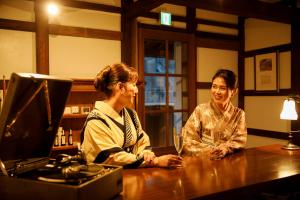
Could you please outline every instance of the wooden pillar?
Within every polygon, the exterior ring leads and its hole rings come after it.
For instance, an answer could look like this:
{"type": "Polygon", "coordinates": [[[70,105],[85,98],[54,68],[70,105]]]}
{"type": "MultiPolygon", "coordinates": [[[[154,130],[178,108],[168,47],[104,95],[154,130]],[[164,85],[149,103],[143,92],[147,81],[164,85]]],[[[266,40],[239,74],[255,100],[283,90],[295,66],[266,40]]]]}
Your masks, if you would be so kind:
{"type": "Polygon", "coordinates": [[[238,107],[244,109],[244,98],[245,98],[244,94],[245,86],[244,82],[245,78],[245,72],[244,68],[245,62],[244,63],[245,55],[245,20],[243,17],[239,17],[238,20],[238,36],[239,40],[238,59],[238,74],[239,86],[238,103],[238,107]]]}
{"type": "Polygon", "coordinates": [[[35,13],[36,33],[36,72],[38,73],[45,74],[49,74],[49,41],[48,18],[46,10],[46,1],[44,0],[36,0],[35,3],[35,13]]]}
{"type": "Polygon", "coordinates": [[[196,8],[188,7],[186,7],[187,12],[186,21],[186,28],[188,33],[195,33],[197,29],[196,14],[196,8]]]}
{"type": "MultiPolygon", "coordinates": [[[[300,52],[300,15],[299,10],[296,6],[296,1],[293,6],[292,18],[291,29],[291,42],[292,46],[291,51],[291,86],[293,93],[293,94],[300,95],[300,84],[299,80],[300,72],[300,62],[299,58],[300,52]]],[[[298,116],[298,120],[294,121],[292,121],[291,126],[291,130],[300,130],[300,120],[298,116]]],[[[295,133],[294,136],[294,143],[298,145],[300,145],[300,133],[295,133]]],[[[297,103],[297,110],[299,116],[300,114],[300,103],[297,103]]]]}
{"type": "Polygon", "coordinates": [[[131,66],[133,64],[132,61],[132,56],[133,58],[132,52],[133,48],[132,43],[132,33],[133,35],[132,26],[134,20],[126,15],[126,11],[130,3],[134,3],[131,1],[130,2],[128,1],[122,0],[121,3],[121,31],[122,35],[121,42],[121,61],[131,66]]]}

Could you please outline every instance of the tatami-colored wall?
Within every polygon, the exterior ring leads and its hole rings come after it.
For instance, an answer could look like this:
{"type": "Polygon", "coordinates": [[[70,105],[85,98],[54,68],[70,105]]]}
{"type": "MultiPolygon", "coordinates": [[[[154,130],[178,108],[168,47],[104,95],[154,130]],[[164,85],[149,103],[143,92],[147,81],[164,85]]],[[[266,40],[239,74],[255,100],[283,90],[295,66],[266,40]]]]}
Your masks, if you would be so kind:
{"type": "MultiPolygon", "coordinates": [[[[285,132],[290,131],[290,122],[279,118],[285,96],[247,96],[245,99],[245,103],[246,121],[249,128],[259,129],[272,131],[285,132]]],[[[245,49],[246,51],[270,47],[278,45],[287,44],[291,42],[291,29],[290,25],[279,23],[255,19],[247,19],[245,26],[245,49]]],[[[290,77],[291,69],[291,63],[290,52],[283,52],[278,54],[278,61],[279,85],[280,89],[286,89],[291,87],[291,81],[290,77]]],[[[245,59],[245,89],[248,90],[254,89],[254,57],[250,57],[245,59]]]]}

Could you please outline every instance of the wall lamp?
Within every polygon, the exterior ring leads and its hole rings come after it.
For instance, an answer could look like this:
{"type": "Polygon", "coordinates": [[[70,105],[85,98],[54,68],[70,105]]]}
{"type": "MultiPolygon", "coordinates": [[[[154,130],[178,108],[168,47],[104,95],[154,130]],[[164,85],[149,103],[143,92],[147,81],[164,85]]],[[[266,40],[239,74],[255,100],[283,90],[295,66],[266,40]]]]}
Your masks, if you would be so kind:
{"type": "MultiPolygon", "coordinates": [[[[296,111],[296,102],[299,103],[300,101],[300,96],[296,95],[297,96],[290,96],[286,98],[284,102],[282,111],[280,115],[280,119],[287,120],[296,120],[298,119],[298,115],[296,111]]],[[[300,150],[300,148],[298,145],[294,144],[293,143],[293,133],[297,133],[300,132],[300,130],[294,131],[291,130],[288,137],[289,139],[288,143],[282,147],[283,149],[290,150],[300,150]]]]}

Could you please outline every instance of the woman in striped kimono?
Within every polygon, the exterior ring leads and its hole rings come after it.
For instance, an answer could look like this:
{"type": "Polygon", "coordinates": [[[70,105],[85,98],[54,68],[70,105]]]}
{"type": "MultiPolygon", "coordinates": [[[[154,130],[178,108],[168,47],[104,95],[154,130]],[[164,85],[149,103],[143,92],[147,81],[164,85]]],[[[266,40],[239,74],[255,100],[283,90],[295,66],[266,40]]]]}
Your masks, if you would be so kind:
{"type": "Polygon", "coordinates": [[[82,133],[83,139],[82,148],[86,156],[88,162],[92,162],[125,166],[123,168],[152,167],[176,167],[181,166],[182,158],[175,155],[165,155],[158,157],[151,151],[149,138],[142,128],[137,113],[133,110],[129,108],[133,105],[135,96],[138,92],[136,84],[138,79],[138,75],[135,69],[121,63],[112,65],[106,66],[97,74],[94,83],[96,90],[105,94],[106,98],[102,101],[97,101],[94,108],[88,116],[82,133]]]}
{"type": "Polygon", "coordinates": [[[232,153],[236,150],[244,148],[246,144],[247,136],[247,130],[245,120],[245,114],[243,110],[234,106],[231,102],[231,100],[237,92],[237,80],[236,76],[231,70],[221,69],[216,72],[212,79],[211,94],[211,99],[209,102],[198,105],[189,118],[182,130],[184,138],[184,145],[183,150],[185,154],[196,155],[203,153],[208,153],[212,159],[221,159],[226,155],[232,153]]]}

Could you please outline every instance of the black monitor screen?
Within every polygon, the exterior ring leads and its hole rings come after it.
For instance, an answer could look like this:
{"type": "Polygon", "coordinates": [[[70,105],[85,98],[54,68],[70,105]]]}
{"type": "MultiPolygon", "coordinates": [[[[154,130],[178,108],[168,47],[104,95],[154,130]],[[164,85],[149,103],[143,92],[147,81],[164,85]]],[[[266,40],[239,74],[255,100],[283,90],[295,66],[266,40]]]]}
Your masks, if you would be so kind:
{"type": "Polygon", "coordinates": [[[24,73],[13,73],[10,78],[5,98],[3,104],[0,116],[0,159],[3,161],[23,159],[49,157],[57,131],[72,84],[72,80],[68,79],[63,79],[47,75],[24,73]]]}

